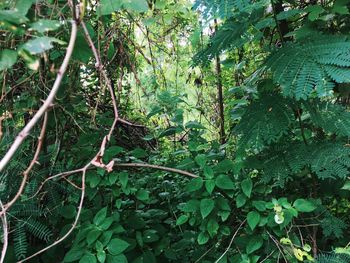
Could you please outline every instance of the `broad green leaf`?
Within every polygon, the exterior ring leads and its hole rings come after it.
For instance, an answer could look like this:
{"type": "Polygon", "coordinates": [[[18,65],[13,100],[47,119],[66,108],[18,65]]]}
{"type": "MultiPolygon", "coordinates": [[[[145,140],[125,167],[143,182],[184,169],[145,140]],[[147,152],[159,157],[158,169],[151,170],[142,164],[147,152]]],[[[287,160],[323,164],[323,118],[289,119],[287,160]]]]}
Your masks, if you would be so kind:
{"type": "Polygon", "coordinates": [[[243,193],[249,198],[250,198],[252,190],[252,182],[250,178],[246,178],[246,179],[242,181],[241,186],[243,193]]]}
{"type": "Polygon", "coordinates": [[[54,20],[41,19],[31,24],[30,29],[30,30],[34,30],[40,32],[40,33],[44,33],[50,31],[54,31],[58,29],[61,25],[59,21],[55,20],[54,20]]]}
{"type": "Polygon", "coordinates": [[[250,238],[248,243],[246,247],[246,252],[247,254],[251,254],[262,247],[263,243],[263,238],[260,236],[254,236],[250,238]]]}
{"type": "Polygon", "coordinates": [[[200,202],[197,200],[194,199],[187,201],[187,203],[180,209],[184,212],[194,212],[198,210],[200,205],[200,202]]]}
{"type": "Polygon", "coordinates": [[[126,257],[122,254],[118,255],[107,255],[106,259],[106,263],[128,263],[128,261],[126,257]]]}
{"type": "Polygon", "coordinates": [[[215,219],[211,218],[211,220],[210,218],[207,224],[207,231],[211,237],[215,236],[216,235],[219,228],[219,224],[218,223],[215,219]]]}
{"type": "Polygon", "coordinates": [[[121,239],[115,238],[109,242],[109,243],[107,247],[108,251],[113,255],[117,255],[122,253],[123,252],[129,247],[129,243],[121,239]]]}
{"type": "Polygon", "coordinates": [[[246,196],[242,194],[238,194],[238,195],[235,200],[236,200],[236,204],[237,208],[243,207],[245,204],[247,200],[246,196]]]}
{"type": "Polygon", "coordinates": [[[102,208],[94,217],[93,222],[97,226],[101,224],[106,217],[107,215],[107,207],[102,208]]]}
{"type": "Polygon", "coordinates": [[[207,217],[211,212],[214,208],[215,204],[214,200],[205,198],[207,199],[202,199],[200,203],[200,210],[202,217],[203,218],[207,217]]]}
{"type": "Polygon", "coordinates": [[[87,240],[86,238],[88,245],[89,245],[93,244],[99,237],[102,233],[102,231],[98,229],[94,229],[90,231],[87,236],[87,240]]]}
{"type": "Polygon", "coordinates": [[[33,55],[42,53],[52,48],[53,48],[52,42],[53,43],[64,44],[64,42],[56,38],[43,36],[44,37],[39,37],[28,41],[21,47],[26,50],[31,54],[33,55]]]}
{"type": "Polygon", "coordinates": [[[105,251],[98,251],[96,257],[97,255],[97,258],[98,262],[103,263],[104,263],[106,259],[106,255],[105,251]]]}
{"type": "Polygon", "coordinates": [[[247,216],[247,220],[248,224],[253,231],[258,224],[260,220],[260,215],[259,213],[255,211],[250,211],[252,212],[249,212],[247,216]]]}
{"type": "Polygon", "coordinates": [[[7,49],[5,49],[1,51],[0,60],[0,71],[10,68],[16,63],[17,59],[18,56],[16,51],[11,50],[7,49]]]}
{"type": "Polygon", "coordinates": [[[223,175],[219,175],[216,179],[216,186],[222,189],[227,190],[231,190],[235,188],[233,181],[230,179],[228,175],[227,175],[221,174],[223,175]]]}
{"type": "Polygon", "coordinates": [[[86,254],[80,259],[79,263],[95,263],[97,262],[96,258],[93,254],[89,253],[87,254],[86,254]]]}
{"type": "Polygon", "coordinates": [[[126,9],[134,11],[138,13],[145,12],[147,12],[148,8],[148,4],[146,0],[123,0],[123,7],[126,9]]]}
{"type": "Polygon", "coordinates": [[[15,8],[16,12],[17,12],[22,15],[26,15],[31,6],[37,1],[35,0],[17,0],[16,3],[15,8]]]}
{"type": "Polygon", "coordinates": [[[128,173],[124,172],[120,173],[119,174],[119,181],[123,188],[125,188],[127,186],[128,182],[128,173]]]}
{"type": "Polygon", "coordinates": [[[350,190],[350,180],[348,180],[348,182],[347,180],[341,189],[344,190],[350,190]]]}
{"type": "Polygon", "coordinates": [[[186,215],[181,215],[176,221],[176,225],[181,225],[187,222],[188,220],[188,216],[186,215]]]}
{"type": "Polygon", "coordinates": [[[213,191],[215,187],[215,180],[209,180],[205,181],[205,187],[208,193],[211,194],[213,191]]]}
{"type": "Polygon", "coordinates": [[[103,230],[105,230],[109,229],[109,228],[112,224],[114,220],[114,218],[112,217],[107,217],[109,218],[104,219],[102,223],[100,225],[99,223],[99,228],[103,230]]]}
{"type": "Polygon", "coordinates": [[[98,13],[98,15],[108,15],[112,13],[121,9],[122,5],[122,0],[101,0],[99,4],[98,13]]]}
{"type": "Polygon", "coordinates": [[[186,191],[191,192],[199,190],[203,185],[203,179],[201,178],[194,178],[196,179],[192,179],[186,186],[186,191]]]}
{"type": "Polygon", "coordinates": [[[76,214],[76,207],[72,205],[67,205],[62,207],[60,212],[63,217],[69,219],[74,218],[76,214]]]}
{"type": "Polygon", "coordinates": [[[149,192],[143,189],[141,189],[137,191],[136,196],[137,199],[143,201],[145,201],[149,199],[149,192]]]}
{"type": "Polygon", "coordinates": [[[266,211],[266,202],[264,201],[253,201],[252,203],[255,208],[259,211],[261,212],[266,211]]]}
{"type": "Polygon", "coordinates": [[[155,242],[159,240],[159,235],[158,235],[156,230],[152,229],[149,229],[144,231],[142,237],[143,235],[143,241],[146,243],[150,243],[155,242]]]}
{"type": "Polygon", "coordinates": [[[202,154],[200,154],[196,156],[195,159],[196,163],[201,167],[203,168],[206,163],[207,160],[206,155],[202,154]]]}
{"type": "Polygon", "coordinates": [[[64,262],[73,262],[81,259],[84,253],[84,250],[80,248],[74,248],[70,250],[69,250],[67,254],[66,254],[64,258],[64,262]]]}
{"type": "Polygon", "coordinates": [[[307,200],[303,199],[297,199],[293,204],[293,205],[297,211],[302,212],[311,212],[315,210],[317,208],[315,204],[307,200]]]}
{"type": "Polygon", "coordinates": [[[207,243],[209,239],[209,235],[205,232],[200,232],[197,238],[197,241],[199,245],[202,245],[207,243]]]}

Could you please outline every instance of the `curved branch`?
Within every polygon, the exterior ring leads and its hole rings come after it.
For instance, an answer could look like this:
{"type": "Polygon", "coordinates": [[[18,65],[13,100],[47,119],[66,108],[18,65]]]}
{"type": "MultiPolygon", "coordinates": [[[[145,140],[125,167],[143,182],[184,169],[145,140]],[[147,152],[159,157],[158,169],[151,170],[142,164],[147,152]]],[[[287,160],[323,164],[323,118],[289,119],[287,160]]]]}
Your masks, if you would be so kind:
{"type": "Polygon", "coordinates": [[[34,156],[27,169],[23,172],[23,176],[20,187],[19,188],[16,194],[12,199],[11,201],[4,205],[1,212],[0,211],[0,216],[3,216],[6,212],[18,199],[21,195],[24,189],[29,176],[29,174],[32,169],[37,162],[37,160],[41,151],[44,135],[45,137],[47,123],[48,119],[48,115],[46,111],[44,117],[44,118],[40,134],[38,139],[38,143],[34,156]]]}
{"type": "Polygon", "coordinates": [[[58,72],[56,79],[50,92],[43,104],[36,113],[33,117],[17,136],[15,140],[12,144],[10,148],[0,162],[0,173],[4,169],[20,146],[29,134],[32,129],[40,119],[47,110],[52,104],[58,91],[65,72],[69,63],[74,47],[77,34],[77,23],[73,19],[70,39],[63,62],[58,72]]]}
{"type": "Polygon", "coordinates": [[[48,246],[42,249],[28,257],[20,261],[17,262],[20,263],[27,261],[32,258],[46,251],[52,247],[56,246],[59,243],[66,239],[72,232],[75,228],[79,220],[83,205],[85,194],[85,186],[86,170],[88,166],[85,166],[82,172],[82,178],[81,195],[80,202],[78,208],[77,214],[73,223],[71,227],[67,233],[59,239],[54,242],[48,246]]]}

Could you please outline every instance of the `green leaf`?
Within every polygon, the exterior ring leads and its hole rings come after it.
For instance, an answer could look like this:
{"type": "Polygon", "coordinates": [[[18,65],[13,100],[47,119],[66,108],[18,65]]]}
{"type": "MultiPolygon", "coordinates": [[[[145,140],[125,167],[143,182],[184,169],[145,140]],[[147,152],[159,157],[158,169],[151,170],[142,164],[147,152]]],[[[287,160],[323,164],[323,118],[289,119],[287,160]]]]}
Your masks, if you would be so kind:
{"type": "Polygon", "coordinates": [[[201,245],[206,244],[208,242],[209,238],[208,234],[206,232],[202,232],[198,234],[197,241],[200,246],[201,245]]]}
{"type": "Polygon", "coordinates": [[[113,217],[110,217],[106,218],[100,225],[99,223],[99,228],[103,230],[105,230],[109,229],[109,228],[113,222],[114,220],[114,218],[113,217]]]}
{"type": "Polygon", "coordinates": [[[236,204],[237,208],[243,207],[247,200],[246,196],[242,194],[238,194],[238,196],[236,198],[236,204]]]}
{"type": "Polygon", "coordinates": [[[146,0],[123,0],[123,7],[130,10],[134,11],[138,13],[147,12],[148,8],[148,4],[146,0]]]}
{"type": "Polygon", "coordinates": [[[230,190],[234,189],[234,185],[233,181],[228,177],[230,176],[225,175],[221,174],[223,175],[219,175],[216,179],[216,186],[222,189],[226,190],[230,190]]]}
{"type": "Polygon", "coordinates": [[[193,212],[197,211],[200,205],[200,202],[197,200],[193,199],[186,202],[186,204],[180,209],[184,212],[193,212]]]}
{"type": "Polygon", "coordinates": [[[297,199],[293,204],[293,205],[297,211],[302,212],[311,212],[315,210],[317,208],[315,204],[307,200],[303,199],[297,199]]]}
{"type": "Polygon", "coordinates": [[[87,240],[86,238],[88,245],[89,245],[93,244],[98,238],[102,233],[102,231],[98,229],[94,229],[90,231],[87,236],[87,240]]]}
{"type": "Polygon", "coordinates": [[[143,189],[139,189],[141,190],[138,190],[136,194],[136,198],[141,201],[145,201],[149,199],[149,192],[143,189]]]}
{"type": "Polygon", "coordinates": [[[7,49],[3,49],[5,50],[1,51],[0,60],[0,71],[3,70],[10,68],[16,63],[17,59],[18,56],[16,51],[11,50],[7,49]]]}
{"type": "Polygon", "coordinates": [[[347,180],[341,189],[344,190],[349,190],[350,192],[350,180],[348,180],[348,182],[347,180]]]}
{"type": "Polygon", "coordinates": [[[106,259],[106,255],[105,251],[98,251],[96,257],[97,255],[97,258],[98,262],[103,263],[104,263],[106,259]]]}
{"type": "Polygon", "coordinates": [[[259,211],[261,212],[266,211],[266,202],[264,201],[253,201],[252,203],[255,208],[259,211]]]}
{"type": "Polygon", "coordinates": [[[201,188],[203,185],[203,179],[201,178],[194,178],[196,179],[192,179],[186,186],[186,191],[191,192],[197,191],[197,190],[201,189],[201,188]]]}
{"type": "Polygon", "coordinates": [[[93,254],[89,253],[90,254],[86,254],[80,259],[79,263],[95,263],[97,262],[96,258],[93,254]]]}
{"type": "Polygon", "coordinates": [[[186,215],[181,215],[176,221],[176,225],[181,225],[187,222],[188,220],[188,216],[186,215]]]}
{"type": "Polygon", "coordinates": [[[32,5],[32,4],[36,2],[35,0],[17,0],[16,3],[15,8],[16,12],[17,12],[22,15],[26,15],[28,11],[32,5]]]}
{"type": "Polygon", "coordinates": [[[67,254],[66,254],[64,258],[64,262],[73,262],[78,260],[81,259],[84,253],[84,250],[80,248],[71,248],[73,249],[69,250],[67,254]]]}
{"type": "Polygon", "coordinates": [[[216,235],[219,228],[219,224],[218,223],[215,219],[211,218],[212,219],[209,219],[207,226],[207,230],[210,236],[212,237],[216,235]]]}
{"type": "Polygon", "coordinates": [[[209,199],[205,198],[207,199],[202,199],[200,203],[200,210],[202,217],[203,218],[207,217],[211,212],[214,209],[215,203],[212,199],[209,199]]]}
{"type": "Polygon", "coordinates": [[[247,220],[248,224],[253,231],[258,224],[260,220],[260,215],[259,213],[255,211],[250,211],[252,212],[249,212],[247,216],[247,220]]]}
{"type": "Polygon", "coordinates": [[[39,37],[28,41],[21,47],[26,50],[31,54],[33,55],[42,53],[52,48],[53,48],[52,42],[53,43],[64,44],[64,42],[56,38],[43,36],[44,37],[39,37]]]}
{"type": "Polygon", "coordinates": [[[107,263],[128,263],[128,261],[126,257],[122,254],[118,255],[107,255],[106,260],[107,263]]]}
{"type": "Polygon", "coordinates": [[[75,207],[72,205],[67,205],[62,207],[60,212],[63,217],[69,219],[74,218],[76,214],[76,207],[75,207]]]}
{"type": "Polygon", "coordinates": [[[211,194],[213,191],[215,187],[215,180],[209,180],[205,181],[205,187],[208,193],[211,194]]]}
{"type": "Polygon", "coordinates": [[[117,255],[122,253],[123,252],[129,247],[129,243],[128,243],[125,241],[117,238],[113,238],[109,243],[107,247],[108,251],[113,255],[117,255]]]}
{"type": "Polygon", "coordinates": [[[200,154],[196,156],[195,159],[196,162],[202,169],[206,163],[207,160],[206,155],[202,154],[200,154]]]}
{"type": "Polygon", "coordinates": [[[99,15],[108,15],[112,13],[121,9],[122,5],[122,0],[101,0],[99,5],[98,12],[99,15]]]}
{"type": "Polygon", "coordinates": [[[248,243],[246,247],[246,253],[249,254],[250,254],[261,248],[263,244],[263,238],[260,236],[254,236],[250,238],[248,243]]]}
{"type": "Polygon", "coordinates": [[[44,33],[50,31],[54,31],[58,29],[61,25],[59,21],[57,20],[53,20],[41,19],[31,24],[30,29],[30,30],[34,30],[40,32],[40,33],[44,33]]]}
{"type": "Polygon", "coordinates": [[[246,178],[246,179],[242,181],[241,186],[243,193],[249,198],[250,198],[252,190],[252,182],[250,178],[246,178]]]}
{"type": "Polygon", "coordinates": [[[97,226],[101,224],[106,217],[107,215],[107,207],[102,208],[94,217],[93,222],[97,226]]]}

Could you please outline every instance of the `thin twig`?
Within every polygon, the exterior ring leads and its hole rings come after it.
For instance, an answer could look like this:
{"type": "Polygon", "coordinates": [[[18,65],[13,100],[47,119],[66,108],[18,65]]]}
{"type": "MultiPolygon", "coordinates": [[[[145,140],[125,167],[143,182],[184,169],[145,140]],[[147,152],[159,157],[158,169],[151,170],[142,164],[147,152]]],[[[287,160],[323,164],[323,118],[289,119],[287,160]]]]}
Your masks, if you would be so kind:
{"type": "Polygon", "coordinates": [[[237,229],[233,235],[230,241],[228,246],[224,252],[215,262],[216,263],[218,263],[225,255],[229,250],[231,247],[234,240],[234,239],[238,233],[240,229],[241,229],[243,225],[246,221],[246,218],[238,227],[237,229]]]}
{"type": "Polygon", "coordinates": [[[43,139],[45,135],[48,118],[48,115],[46,111],[44,117],[44,118],[40,134],[38,140],[38,142],[36,150],[34,156],[26,170],[23,172],[23,176],[20,187],[19,188],[16,194],[12,199],[11,201],[4,205],[4,209],[0,212],[0,216],[1,216],[18,200],[22,193],[24,189],[29,176],[29,174],[32,169],[37,162],[43,143],[43,139]]]}
{"type": "MultiPolygon", "coordinates": [[[[8,227],[6,213],[4,213],[1,217],[2,224],[3,230],[3,246],[0,261],[0,263],[3,263],[5,259],[6,254],[8,245],[8,227]]],[[[0,205],[2,210],[4,210],[4,207],[1,201],[0,200],[0,205]]]]}
{"type": "Polygon", "coordinates": [[[48,96],[42,105],[33,117],[18,135],[5,155],[0,162],[0,173],[4,169],[20,146],[29,134],[32,129],[51,105],[54,101],[56,95],[58,91],[65,72],[68,66],[74,47],[77,34],[77,23],[73,19],[72,26],[69,44],[66,50],[66,54],[63,61],[61,66],[57,74],[57,76],[52,88],[48,96]]]}
{"type": "Polygon", "coordinates": [[[192,173],[186,171],[173,168],[165,167],[163,166],[153,165],[145,163],[116,163],[115,162],[114,167],[122,167],[141,168],[148,168],[172,172],[184,175],[194,178],[198,178],[198,176],[192,173]]]}
{"type": "Polygon", "coordinates": [[[42,253],[55,246],[67,238],[75,228],[79,220],[83,205],[85,194],[85,185],[86,171],[88,167],[88,165],[83,168],[82,175],[81,195],[80,202],[78,208],[77,214],[73,223],[71,227],[67,233],[59,239],[54,242],[48,246],[42,249],[28,257],[20,261],[17,262],[20,263],[27,261],[32,258],[42,253]]]}

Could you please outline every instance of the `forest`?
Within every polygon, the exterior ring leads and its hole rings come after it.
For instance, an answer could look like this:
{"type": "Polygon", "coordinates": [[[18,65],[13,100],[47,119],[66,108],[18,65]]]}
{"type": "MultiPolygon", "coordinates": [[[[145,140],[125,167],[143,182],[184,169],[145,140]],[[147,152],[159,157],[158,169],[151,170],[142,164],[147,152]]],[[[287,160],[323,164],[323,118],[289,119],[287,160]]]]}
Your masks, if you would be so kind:
{"type": "Polygon", "coordinates": [[[0,0],[0,263],[28,262],[49,263],[171,263],[350,263],[350,0],[0,0]]]}

